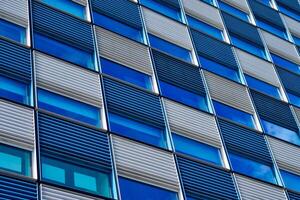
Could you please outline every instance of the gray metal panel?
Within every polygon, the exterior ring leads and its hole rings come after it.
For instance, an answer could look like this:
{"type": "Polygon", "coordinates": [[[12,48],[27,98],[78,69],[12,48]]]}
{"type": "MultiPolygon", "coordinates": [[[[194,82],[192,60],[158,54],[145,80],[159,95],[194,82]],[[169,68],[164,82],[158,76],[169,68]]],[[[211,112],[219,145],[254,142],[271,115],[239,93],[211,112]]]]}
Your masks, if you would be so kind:
{"type": "Polygon", "coordinates": [[[215,119],[213,116],[208,114],[172,101],[164,98],[163,99],[166,110],[167,116],[171,131],[176,133],[199,141],[216,147],[221,149],[221,141],[219,133],[217,127],[215,119]]]}
{"type": "Polygon", "coordinates": [[[300,22],[297,21],[285,15],[281,15],[284,19],[287,25],[287,26],[292,34],[296,35],[296,36],[300,37],[300,22]]]}
{"type": "Polygon", "coordinates": [[[237,182],[238,187],[241,194],[242,200],[283,200],[287,199],[283,189],[262,182],[257,180],[252,179],[239,175],[235,175],[237,182]]]}
{"type": "Polygon", "coordinates": [[[34,110],[29,108],[14,104],[3,101],[5,100],[0,100],[0,111],[1,115],[0,120],[0,142],[9,145],[13,146],[32,151],[34,148],[35,140],[34,110]]]}
{"type": "Polygon", "coordinates": [[[171,19],[166,17],[146,8],[143,8],[144,17],[146,26],[148,32],[156,36],[187,49],[192,50],[192,45],[191,40],[189,36],[188,30],[186,26],[171,19]]]}
{"type": "Polygon", "coordinates": [[[147,46],[141,44],[112,32],[102,28],[96,26],[96,32],[98,47],[99,53],[100,51],[100,56],[107,58],[119,63],[136,70],[147,74],[152,76],[152,68],[149,50],[147,46]]]}
{"type": "Polygon", "coordinates": [[[228,105],[252,114],[254,113],[254,109],[252,104],[250,98],[249,94],[245,86],[236,83],[227,79],[214,74],[207,71],[204,71],[204,73],[206,80],[212,99],[214,99],[228,105]]]}
{"type": "Polygon", "coordinates": [[[87,0],[71,0],[74,2],[82,5],[85,6],[87,5],[87,0]]]}
{"type": "Polygon", "coordinates": [[[115,156],[117,171],[119,175],[133,179],[160,187],[170,190],[178,192],[179,190],[179,182],[174,159],[172,153],[168,152],[152,147],[141,144],[137,142],[128,140],[117,136],[112,137],[114,155],[115,156]]]}
{"type": "Polygon", "coordinates": [[[273,152],[274,156],[279,168],[296,173],[296,174],[300,175],[300,147],[295,146],[286,142],[281,141],[270,137],[268,137],[268,140],[270,144],[272,152],[273,152]]]}
{"type": "Polygon", "coordinates": [[[14,23],[18,24],[22,26],[27,27],[29,23],[28,22],[29,18],[28,7],[28,1],[26,0],[0,0],[0,18],[2,18],[14,23]]]}
{"type": "Polygon", "coordinates": [[[300,123],[300,108],[293,106],[293,108],[299,123],[300,123]]]}
{"type": "Polygon", "coordinates": [[[36,51],[34,53],[34,59],[36,74],[36,82],[38,87],[46,89],[88,104],[90,104],[101,108],[102,102],[102,98],[100,82],[99,75],[83,68],[77,66],[36,51]]]}
{"type": "Polygon", "coordinates": [[[249,14],[250,12],[249,8],[247,4],[247,1],[245,0],[221,0],[224,2],[230,4],[228,5],[232,5],[232,6],[237,8],[249,14]]]}

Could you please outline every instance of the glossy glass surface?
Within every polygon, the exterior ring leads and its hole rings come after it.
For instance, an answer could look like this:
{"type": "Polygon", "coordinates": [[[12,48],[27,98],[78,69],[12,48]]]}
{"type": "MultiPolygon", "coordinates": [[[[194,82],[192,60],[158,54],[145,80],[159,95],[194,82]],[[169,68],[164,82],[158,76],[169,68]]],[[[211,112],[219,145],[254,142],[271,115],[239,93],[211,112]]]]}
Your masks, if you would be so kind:
{"type": "Polygon", "coordinates": [[[284,183],[287,188],[295,191],[300,192],[300,176],[290,172],[284,170],[280,170],[281,175],[284,183]]]}
{"type": "Polygon", "coordinates": [[[235,16],[236,16],[236,17],[248,22],[249,21],[249,17],[248,14],[234,7],[219,0],[218,2],[220,9],[225,11],[235,16]]]}
{"type": "Polygon", "coordinates": [[[23,27],[12,23],[2,19],[0,19],[0,36],[2,36],[6,38],[10,39],[23,44],[26,44],[26,29],[23,27]]]}
{"type": "Polygon", "coordinates": [[[277,55],[271,53],[271,55],[272,59],[275,64],[276,65],[277,65],[288,70],[289,70],[298,74],[300,74],[300,66],[295,63],[292,62],[288,60],[277,55]]]}
{"type": "Polygon", "coordinates": [[[290,103],[299,107],[300,107],[300,97],[291,93],[287,92],[288,98],[290,103]]]}
{"type": "Polygon", "coordinates": [[[300,47],[300,37],[292,36],[295,44],[299,47],[300,47]]]}
{"type": "Polygon", "coordinates": [[[268,22],[263,20],[264,19],[260,19],[256,17],[256,22],[258,26],[278,36],[279,37],[283,38],[284,39],[288,39],[286,31],[280,27],[278,27],[269,23],[268,22]]]}
{"type": "Polygon", "coordinates": [[[292,18],[296,19],[296,20],[300,21],[300,13],[296,11],[286,7],[285,5],[280,3],[281,2],[276,1],[278,2],[276,2],[277,6],[281,12],[287,15],[292,18]]]}

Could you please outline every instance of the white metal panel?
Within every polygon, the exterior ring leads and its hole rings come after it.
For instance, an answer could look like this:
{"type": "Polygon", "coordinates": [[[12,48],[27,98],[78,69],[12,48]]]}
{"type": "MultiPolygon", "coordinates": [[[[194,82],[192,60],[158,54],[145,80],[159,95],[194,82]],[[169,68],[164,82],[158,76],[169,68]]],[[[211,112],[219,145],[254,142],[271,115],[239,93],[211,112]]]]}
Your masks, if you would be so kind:
{"type": "Polygon", "coordinates": [[[143,7],[143,11],[146,27],[148,32],[156,36],[187,49],[192,50],[192,45],[191,40],[189,36],[188,30],[186,26],[169,18],[168,18],[153,11],[143,7]]]}
{"type": "Polygon", "coordinates": [[[284,19],[291,33],[299,37],[300,37],[300,22],[293,19],[285,15],[281,15],[284,19]]]}
{"type": "Polygon", "coordinates": [[[285,200],[287,199],[283,189],[271,185],[266,183],[239,175],[236,175],[237,184],[241,195],[241,199],[244,200],[285,200]]]}
{"type": "Polygon", "coordinates": [[[214,117],[208,114],[180,104],[170,100],[164,98],[163,100],[166,110],[167,116],[171,131],[176,133],[199,141],[216,147],[221,149],[221,141],[216,122],[214,117]]]}
{"type": "Polygon", "coordinates": [[[222,0],[222,1],[231,5],[234,7],[235,7],[249,14],[250,12],[249,8],[247,4],[247,1],[245,0],[222,0]]]}
{"type": "Polygon", "coordinates": [[[102,28],[96,26],[96,32],[98,47],[99,53],[100,51],[100,56],[104,57],[136,70],[151,76],[153,75],[151,61],[149,50],[147,46],[141,44],[112,32],[102,28]]]}
{"type": "Polygon", "coordinates": [[[28,6],[28,1],[26,0],[0,0],[0,18],[6,19],[7,20],[13,23],[15,23],[25,27],[27,27],[29,23],[28,24],[29,19],[28,6]]]}
{"type": "Polygon", "coordinates": [[[179,190],[179,182],[174,159],[172,153],[168,152],[152,147],[141,144],[140,143],[116,136],[112,137],[114,155],[115,155],[116,164],[118,175],[133,179],[160,187],[170,190],[178,192],[179,190]]]}
{"type": "Polygon", "coordinates": [[[46,89],[88,104],[90,104],[101,108],[102,102],[102,98],[100,82],[99,76],[98,74],[77,66],[56,58],[47,55],[36,51],[34,53],[34,59],[36,75],[36,82],[38,87],[46,89]]]}
{"type": "Polygon", "coordinates": [[[0,100],[0,142],[9,145],[13,146],[32,151],[34,149],[35,139],[34,110],[30,108],[7,102],[3,100],[0,100]]]}
{"type": "Polygon", "coordinates": [[[82,5],[85,6],[87,5],[87,0],[71,0],[74,2],[82,5]]]}

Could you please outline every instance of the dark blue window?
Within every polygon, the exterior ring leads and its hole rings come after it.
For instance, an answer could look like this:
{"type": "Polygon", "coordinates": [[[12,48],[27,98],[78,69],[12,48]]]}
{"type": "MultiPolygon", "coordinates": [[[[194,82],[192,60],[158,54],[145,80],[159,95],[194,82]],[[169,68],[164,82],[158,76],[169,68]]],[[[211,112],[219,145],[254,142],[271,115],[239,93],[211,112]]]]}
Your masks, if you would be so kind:
{"type": "Polygon", "coordinates": [[[273,123],[267,121],[263,119],[261,119],[262,125],[265,132],[266,133],[275,137],[289,142],[300,146],[300,138],[299,133],[298,133],[294,131],[280,126],[273,123]]]}
{"type": "Polygon", "coordinates": [[[218,1],[220,9],[225,11],[243,20],[248,22],[249,21],[249,17],[248,14],[232,6],[221,1],[218,1]]]}
{"type": "Polygon", "coordinates": [[[191,53],[190,51],[177,45],[171,43],[167,41],[150,34],[149,35],[150,46],[158,49],[169,54],[182,59],[186,61],[191,63],[192,62],[191,53]]]}
{"type": "Polygon", "coordinates": [[[283,38],[284,39],[288,39],[287,33],[286,32],[283,28],[275,26],[260,18],[256,17],[256,21],[258,26],[278,36],[279,37],[283,38]]]}
{"type": "Polygon", "coordinates": [[[176,200],[178,199],[177,194],[176,192],[166,190],[166,189],[161,188],[147,184],[140,182],[121,177],[117,178],[119,179],[120,191],[122,200],[172,200],[176,200]]]}
{"type": "Polygon", "coordinates": [[[76,120],[92,125],[97,127],[101,127],[100,110],[101,109],[96,107],[62,96],[42,89],[38,89],[37,91],[38,95],[38,104],[39,108],[47,110],[70,118],[76,120]]]}
{"type": "Polygon", "coordinates": [[[31,165],[31,152],[29,151],[13,147],[1,144],[0,145],[0,170],[3,170],[27,176],[31,176],[31,170],[32,172],[31,165]]]}
{"type": "Polygon", "coordinates": [[[35,47],[39,50],[49,54],[73,63],[90,69],[94,69],[93,56],[91,53],[82,50],[68,45],[55,40],[49,38],[40,34],[34,33],[34,41],[35,47]]]}
{"type": "Polygon", "coordinates": [[[47,181],[52,182],[59,185],[64,185],[69,187],[87,192],[96,194],[107,197],[112,197],[111,180],[111,175],[100,171],[96,171],[92,169],[85,168],[80,166],[64,162],[54,159],[42,156],[41,160],[42,164],[41,163],[42,171],[42,178],[47,181]]]}
{"type": "Polygon", "coordinates": [[[143,42],[143,35],[142,30],[139,30],[130,26],[124,24],[115,20],[104,15],[102,15],[96,12],[93,12],[94,20],[95,24],[96,24],[106,29],[108,29],[119,34],[137,41],[139,42],[143,42]]]}
{"type": "Polygon", "coordinates": [[[208,107],[207,102],[205,97],[198,94],[193,93],[183,89],[167,83],[162,81],[159,81],[162,95],[174,100],[182,103],[200,110],[208,111],[208,107]]]}
{"type": "Polygon", "coordinates": [[[151,78],[150,76],[127,67],[111,61],[107,59],[103,58],[101,58],[101,62],[102,72],[104,73],[120,79],[149,90],[152,90],[152,83],[151,78]]]}
{"type": "Polygon", "coordinates": [[[300,74],[300,69],[299,65],[296,64],[292,62],[277,55],[271,53],[271,56],[274,63],[279,66],[294,72],[298,74],[300,74]]]}
{"type": "Polygon", "coordinates": [[[25,44],[26,42],[26,29],[23,27],[12,23],[4,20],[0,19],[0,36],[2,36],[10,39],[20,43],[25,44]]]}
{"type": "Polygon", "coordinates": [[[300,107],[300,97],[291,93],[287,92],[287,93],[290,103],[299,107],[300,107]]]}
{"type": "Polygon", "coordinates": [[[268,6],[271,6],[271,4],[270,0],[260,0],[258,1],[268,6]]]}
{"type": "Polygon", "coordinates": [[[85,19],[86,17],[85,11],[85,7],[72,1],[73,0],[43,0],[41,1],[48,5],[49,5],[58,9],[74,15],[80,18],[85,19]]]}
{"type": "Polygon", "coordinates": [[[237,155],[238,154],[229,153],[229,156],[231,164],[234,170],[238,172],[255,178],[266,181],[272,183],[276,184],[277,182],[275,177],[274,172],[272,167],[244,157],[237,155]]]}
{"type": "Polygon", "coordinates": [[[173,133],[172,136],[176,152],[180,152],[181,153],[186,154],[195,158],[209,162],[219,166],[222,166],[220,151],[219,149],[214,147],[182,136],[173,133]]]}
{"type": "Polygon", "coordinates": [[[299,37],[293,36],[294,42],[297,46],[300,46],[300,38],[299,37]]]}
{"type": "Polygon", "coordinates": [[[254,119],[252,115],[248,113],[242,111],[232,107],[216,101],[213,101],[213,104],[217,115],[233,121],[251,128],[255,129],[256,127],[254,123],[254,119]]]}
{"type": "Polygon", "coordinates": [[[202,1],[212,5],[215,5],[214,0],[200,0],[202,1]]]}
{"type": "Polygon", "coordinates": [[[188,16],[187,17],[187,21],[188,19],[189,26],[195,29],[205,33],[214,37],[220,40],[224,40],[223,31],[208,24],[192,17],[188,16]]]}
{"type": "Polygon", "coordinates": [[[286,188],[296,191],[300,192],[300,176],[290,172],[284,170],[280,170],[281,175],[286,188]]]}
{"type": "Polygon", "coordinates": [[[237,71],[227,67],[223,65],[206,58],[201,56],[199,56],[201,65],[204,69],[208,69],[207,70],[219,75],[227,78],[237,82],[241,82],[240,81],[239,75],[237,71]]]}
{"type": "Polygon", "coordinates": [[[109,122],[111,131],[118,134],[144,142],[152,145],[157,146],[164,148],[167,146],[166,140],[165,137],[165,131],[156,127],[149,125],[127,118],[120,116],[115,114],[109,113],[109,122]]]}
{"type": "Polygon", "coordinates": [[[8,78],[1,76],[0,77],[0,97],[1,97],[20,103],[28,105],[30,105],[30,99],[31,101],[30,94],[30,87],[29,85],[22,82],[17,81],[13,79],[8,78]]]}
{"type": "Polygon", "coordinates": [[[292,18],[296,19],[296,20],[300,21],[300,13],[288,8],[284,5],[277,1],[277,5],[280,11],[285,14],[292,18]]]}
{"type": "Polygon", "coordinates": [[[247,75],[245,75],[245,77],[249,87],[257,90],[261,92],[269,95],[280,100],[281,98],[281,96],[278,88],[270,84],[260,80],[247,75]]]}

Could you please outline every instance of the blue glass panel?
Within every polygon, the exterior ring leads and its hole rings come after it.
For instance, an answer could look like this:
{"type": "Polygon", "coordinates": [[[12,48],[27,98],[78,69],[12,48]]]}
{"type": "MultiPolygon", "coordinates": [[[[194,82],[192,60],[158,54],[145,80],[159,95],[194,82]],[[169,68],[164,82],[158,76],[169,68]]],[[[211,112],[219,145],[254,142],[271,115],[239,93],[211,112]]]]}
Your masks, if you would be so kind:
{"type": "Polygon", "coordinates": [[[152,83],[151,78],[150,76],[127,67],[111,61],[104,58],[100,58],[101,62],[102,72],[104,73],[120,79],[149,90],[152,90],[152,83]]]}
{"type": "Polygon", "coordinates": [[[284,29],[277,27],[274,26],[276,25],[273,25],[267,22],[262,19],[260,19],[256,17],[256,22],[258,26],[278,36],[279,37],[280,37],[284,39],[288,39],[288,37],[286,31],[284,29]]]}
{"type": "Polygon", "coordinates": [[[287,15],[292,18],[296,19],[296,20],[300,21],[300,13],[297,12],[288,8],[284,5],[279,2],[276,2],[278,7],[281,12],[287,15]]]}
{"type": "Polygon", "coordinates": [[[289,189],[300,192],[300,176],[293,173],[287,172],[289,171],[281,170],[280,171],[281,175],[283,179],[285,186],[289,189]]]}
{"type": "Polygon", "coordinates": [[[164,130],[145,124],[135,121],[131,119],[120,116],[115,114],[109,113],[109,122],[111,131],[127,137],[135,139],[152,145],[157,146],[164,148],[167,146],[165,137],[165,133],[164,130]]]}
{"type": "Polygon", "coordinates": [[[158,49],[169,54],[182,59],[188,62],[192,62],[191,53],[190,51],[179,46],[171,43],[167,41],[150,34],[149,35],[150,46],[158,49]]]}
{"type": "Polygon", "coordinates": [[[260,0],[258,1],[268,6],[272,5],[271,4],[270,0],[260,0]]]}
{"type": "Polygon", "coordinates": [[[122,200],[176,200],[178,199],[177,194],[176,192],[166,190],[166,189],[161,188],[150,185],[125,178],[119,176],[118,181],[119,179],[120,191],[122,200]]]}
{"type": "Polygon", "coordinates": [[[218,39],[223,40],[224,40],[223,34],[222,30],[221,30],[210,25],[194,18],[189,16],[187,16],[187,21],[188,19],[189,26],[195,29],[210,35],[218,39]]]}
{"type": "Polygon", "coordinates": [[[124,24],[115,20],[104,15],[102,15],[96,12],[93,12],[94,20],[95,24],[124,36],[130,38],[139,42],[143,42],[143,37],[142,30],[139,30],[130,26],[124,24]]]}
{"type": "Polygon", "coordinates": [[[237,82],[240,82],[240,79],[237,71],[234,70],[225,66],[211,60],[201,56],[199,56],[201,65],[204,69],[208,69],[207,70],[219,75],[227,78],[237,82]]]}
{"type": "Polygon", "coordinates": [[[207,102],[205,97],[198,94],[193,93],[183,89],[167,83],[162,81],[159,81],[162,94],[163,95],[169,98],[182,103],[188,105],[197,109],[203,110],[208,112],[208,107],[207,102]]]}
{"type": "Polygon", "coordinates": [[[49,54],[73,63],[90,69],[94,69],[93,56],[91,53],[83,51],[83,50],[76,48],[73,47],[55,40],[49,38],[40,34],[34,33],[34,41],[35,47],[39,50],[49,54]]]}
{"type": "Polygon", "coordinates": [[[42,178],[49,181],[59,185],[64,185],[76,189],[104,196],[109,198],[112,196],[111,189],[111,175],[90,169],[81,167],[79,166],[64,162],[50,158],[42,156],[41,158],[42,166],[42,178]]]}
{"type": "Polygon", "coordinates": [[[280,93],[278,88],[272,85],[267,83],[260,80],[247,75],[245,75],[245,77],[249,87],[257,90],[261,92],[269,95],[280,100],[281,98],[280,93]]]}
{"type": "Polygon", "coordinates": [[[1,144],[0,145],[0,170],[3,170],[23,175],[27,176],[31,176],[31,153],[32,152],[21,149],[1,144]]]}
{"type": "Polygon", "coordinates": [[[222,166],[222,163],[220,154],[220,150],[212,146],[187,138],[173,133],[172,136],[175,147],[176,152],[178,152],[192,156],[192,157],[212,163],[216,165],[222,166]]]}
{"type": "Polygon", "coordinates": [[[296,132],[272,123],[267,121],[263,119],[261,119],[262,125],[265,132],[266,133],[275,137],[292,143],[300,146],[300,138],[299,133],[296,132]]]}
{"type": "Polygon", "coordinates": [[[1,76],[0,77],[0,97],[6,98],[16,102],[29,105],[30,103],[30,86],[22,82],[17,81],[12,79],[1,76]]]}
{"type": "Polygon", "coordinates": [[[277,182],[272,167],[246,158],[232,153],[229,153],[229,155],[230,161],[234,170],[240,173],[262,180],[272,183],[276,184],[277,182]]]}
{"type": "Polygon", "coordinates": [[[26,30],[25,28],[7,21],[0,19],[0,36],[2,36],[10,39],[20,43],[25,44],[26,42],[26,30]]]}
{"type": "Polygon", "coordinates": [[[246,126],[252,128],[256,129],[254,122],[253,116],[250,114],[234,108],[221,103],[216,101],[213,101],[213,104],[217,115],[231,120],[246,126]]]}
{"type": "Polygon", "coordinates": [[[300,107],[300,97],[296,95],[292,94],[288,92],[287,93],[290,103],[299,107],[300,107]]]}
{"type": "Polygon", "coordinates": [[[200,0],[202,1],[215,6],[215,4],[214,0],[200,0]]]}
{"type": "Polygon", "coordinates": [[[299,37],[293,36],[294,42],[297,46],[300,46],[300,38],[299,37]]]}
{"type": "Polygon", "coordinates": [[[300,66],[288,60],[276,55],[271,53],[271,55],[273,62],[277,65],[294,72],[298,74],[300,74],[300,66]]]}
{"type": "Polygon", "coordinates": [[[85,11],[85,7],[70,0],[43,0],[41,1],[48,5],[49,5],[58,9],[74,15],[80,18],[84,19],[86,18],[85,11]]]}
{"type": "Polygon", "coordinates": [[[236,8],[235,8],[232,6],[221,1],[218,1],[220,9],[221,9],[235,16],[236,16],[236,17],[248,22],[249,20],[249,16],[244,12],[236,8]]]}
{"type": "Polygon", "coordinates": [[[100,114],[100,108],[95,107],[75,100],[56,94],[42,89],[38,89],[37,91],[38,95],[38,104],[39,108],[47,110],[76,120],[92,125],[97,127],[101,127],[100,114]]]}

